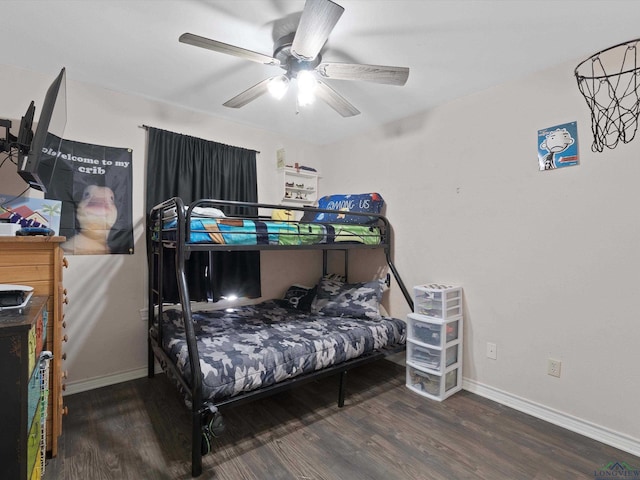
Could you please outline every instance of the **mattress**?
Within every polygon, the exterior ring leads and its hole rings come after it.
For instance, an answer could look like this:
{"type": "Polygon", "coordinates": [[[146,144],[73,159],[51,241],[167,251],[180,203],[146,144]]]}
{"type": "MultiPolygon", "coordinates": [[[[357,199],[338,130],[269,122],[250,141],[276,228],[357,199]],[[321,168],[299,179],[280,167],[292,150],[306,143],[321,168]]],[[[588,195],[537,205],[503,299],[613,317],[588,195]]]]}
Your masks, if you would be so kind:
{"type": "MultiPolygon", "coordinates": [[[[267,386],[310,372],[320,370],[386,347],[404,345],[406,338],[406,324],[402,320],[385,317],[379,320],[358,319],[345,317],[318,316],[281,307],[275,301],[267,301],[259,304],[239,307],[229,311],[220,310],[205,312],[192,312],[203,379],[203,398],[218,401],[267,386]]],[[[163,313],[163,335],[162,346],[188,382],[191,377],[190,366],[180,310],[168,310],[163,313]]]]}
{"type": "MultiPolygon", "coordinates": [[[[380,229],[376,226],[339,223],[334,224],[259,220],[228,218],[191,217],[188,243],[205,243],[235,245],[309,245],[342,242],[347,242],[371,245],[377,245],[381,243],[380,229]]],[[[173,219],[165,222],[163,236],[170,239],[175,233],[177,221],[173,219]]]]}

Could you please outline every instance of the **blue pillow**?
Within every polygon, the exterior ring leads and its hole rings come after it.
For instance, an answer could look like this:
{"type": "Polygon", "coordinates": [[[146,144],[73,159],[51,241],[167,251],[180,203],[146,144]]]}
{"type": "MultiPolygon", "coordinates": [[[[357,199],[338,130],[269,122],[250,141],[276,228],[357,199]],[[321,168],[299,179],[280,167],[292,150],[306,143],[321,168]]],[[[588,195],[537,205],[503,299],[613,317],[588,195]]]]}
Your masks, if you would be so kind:
{"type": "Polygon", "coordinates": [[[335,195],[325,196],[319,199],[317,208],[329,210],[336,210],[338,213],[317,213],[310,221],[314,222],[335,223],[366,224],[376,222],[378,218],[358,215],[349,215],[348,212],[369,213],[380,214],[384,205],[384,201],[380,194],[376,193],[367,193],[365,194],[357,194],[335,195]]]}

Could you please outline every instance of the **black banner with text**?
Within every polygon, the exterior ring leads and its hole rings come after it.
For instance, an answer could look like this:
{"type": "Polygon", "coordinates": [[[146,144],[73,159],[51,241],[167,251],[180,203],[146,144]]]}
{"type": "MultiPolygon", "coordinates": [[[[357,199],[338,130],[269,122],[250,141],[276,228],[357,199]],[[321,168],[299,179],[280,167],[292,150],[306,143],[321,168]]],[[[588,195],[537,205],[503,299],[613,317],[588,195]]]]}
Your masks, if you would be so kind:
{"type": "Polygon", "coordinates": [[[132,219],[132,149],[100,146],[63,139],[59,147],[55,142],[43,148],[43,159],[41,168],[49,179],[45,198],[63,201],[60,223],[60,235],[68,238],[62,246],[66,254],[133,254],[134,245],[132,219]]]}

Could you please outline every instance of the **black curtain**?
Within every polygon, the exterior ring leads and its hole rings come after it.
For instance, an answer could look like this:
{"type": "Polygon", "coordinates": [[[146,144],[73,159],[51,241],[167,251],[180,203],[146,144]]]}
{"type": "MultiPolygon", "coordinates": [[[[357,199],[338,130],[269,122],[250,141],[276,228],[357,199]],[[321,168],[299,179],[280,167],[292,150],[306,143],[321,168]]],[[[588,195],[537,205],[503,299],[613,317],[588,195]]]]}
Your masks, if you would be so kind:
{"type": "MultiPolygon", "coordinates": [[[[241,148],[154,128],[148,127],[146,206],[147,213],[155,205],[171,197],[180,197],[187,204],[197,200],[207,198],[238,201],[257,202],[256,151],[241,148]]],[[[260,261],[259,252],[192,252],[186,266],[187,279],[190,297],[193,301],[219,300],[221,296],[235,295],[253,298],[261,297],[260,282],[260,261]]],[[[174,269],[167,269],[168,273],[163,279],[164,296],[167,301],[179,302],[174,269]]],[[[257,209],[245,209],[241,212],[226,208],[222,210],[228,215],[240,214],[250,216],[257,216],[257,209]]],[[[173,252],[166,252],[170,262],[174,261],[173,252]]]]}

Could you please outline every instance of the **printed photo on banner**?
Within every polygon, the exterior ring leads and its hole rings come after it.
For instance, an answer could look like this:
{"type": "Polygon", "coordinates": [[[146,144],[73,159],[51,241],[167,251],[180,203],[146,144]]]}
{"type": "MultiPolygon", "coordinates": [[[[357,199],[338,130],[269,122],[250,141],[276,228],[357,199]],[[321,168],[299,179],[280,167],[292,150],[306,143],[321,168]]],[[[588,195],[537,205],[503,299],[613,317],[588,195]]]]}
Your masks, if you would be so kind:
{"type": "Polygon", "coordinates": [[[132,149],[95,145],[63,139],[58,149],[55,142],[43,149],[45,155],[42,168],[50,178],[45,198],[60,200],[62,203],[59,232],[68,239],[61,245],[66,254],[86,255],[93,254],[132,254],[134,247],[132,219],[132,149]]]}
{"type": "Polygon", "coordinates": [[[571,122],[543,129],[538,131],[538,155],[539,169],[542,171],[555,169],[579,164],[578,149],[577,122],[571,122]]]}

